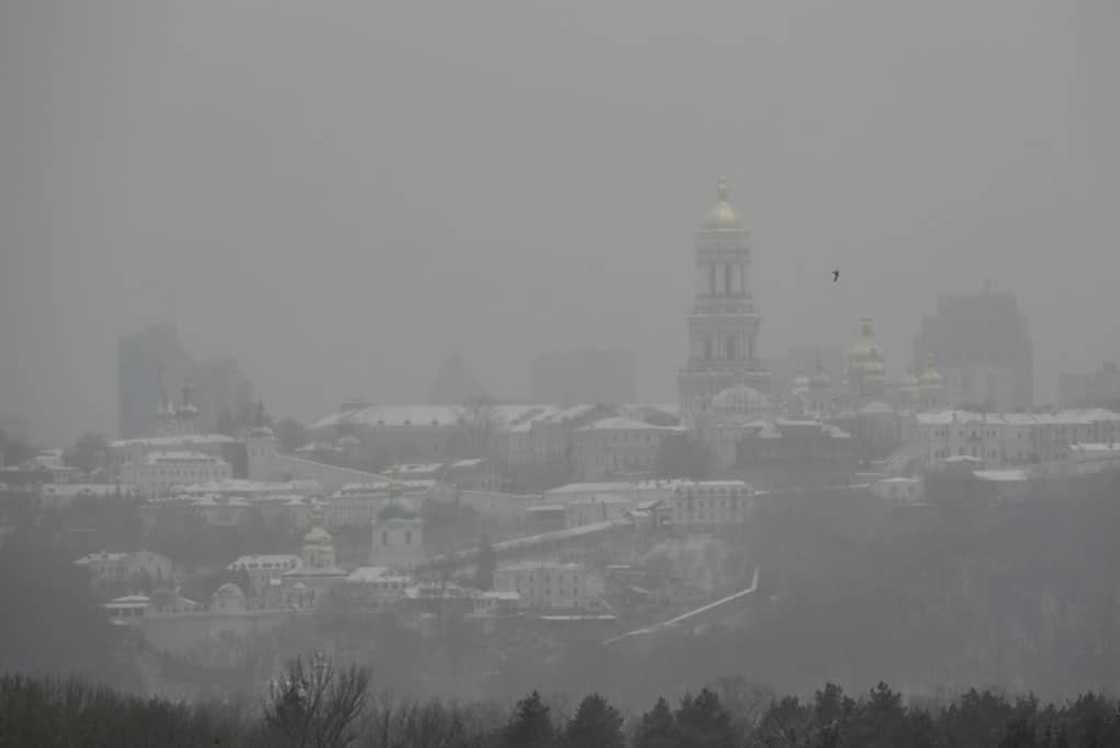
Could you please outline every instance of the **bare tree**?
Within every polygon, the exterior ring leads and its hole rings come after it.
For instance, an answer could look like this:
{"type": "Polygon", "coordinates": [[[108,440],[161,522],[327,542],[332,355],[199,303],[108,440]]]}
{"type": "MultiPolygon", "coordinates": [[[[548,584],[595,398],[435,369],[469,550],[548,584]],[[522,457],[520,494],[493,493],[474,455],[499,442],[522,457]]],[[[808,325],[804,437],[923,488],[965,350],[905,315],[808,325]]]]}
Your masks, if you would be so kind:
{"type": "Polygon", "coordinates": [[[264,710],[265,723],[274,738],[284,745],[305,748],[340,748],[352,744],[354,727],[364,711],[369,683],[369,671],[354,665],[343,671],[336,670],[331,660],[323,654],[316,654],[307,665],[298,657],[289,663],[283,677],[271,684],[270,696],[264,710]]]}

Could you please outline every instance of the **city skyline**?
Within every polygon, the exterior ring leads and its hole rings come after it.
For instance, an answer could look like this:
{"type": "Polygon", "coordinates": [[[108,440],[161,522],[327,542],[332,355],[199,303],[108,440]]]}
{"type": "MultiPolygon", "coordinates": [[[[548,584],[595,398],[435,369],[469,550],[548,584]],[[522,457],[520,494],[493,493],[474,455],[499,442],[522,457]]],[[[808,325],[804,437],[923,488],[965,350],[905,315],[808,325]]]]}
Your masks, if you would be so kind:
{"type": "MultiPolygon", "coordinates": [[[[203,356],[235,353],[262,397],[282,413],[312,419],[352,394],[394,402],[420,401],[441,357],[458,347],[493,389],[523,399],[525,360],[546,349],[622,345],[637,354],[639,400],[671,400],[686,336],[683,319],[691,293],[691,233],[709,205],[712,181],[725,173],[758,248],[755,296],[766,317],[758,344],[768,357],[802,344],[847,345],[863,316],[872,316],[892,374],[904,372],[920,318],[934,309],[937,293],[972,292],[985,277],[1016,293],[1035,334],[1038,401],[1052,401],[1060,369],[1089,370],[1120,353],[1114,327],[1117,299],[1106,289],[1116,232],[1102,204],[1081,201],[1084,190],[1110,185],[1079,171],[1109,141],[1080,139],[1080,121],[1108,115],[1099,79],[1084,72],[1109,66],[1099,9],[1091,37],[1074,24],[1075,3],[1001,3],[981,11],[961,2],[911,8],[919,19],[865,1],[838,12],[810,4],[737,9],[738,38],[697,19],[693,36],[668,33],[689,25],[670,11],[640,17],[523,7],[516,15],[535,50],[508,39],[475,46],[430,30],[404,9],[389,40],[356,8],[298,18],[231,11],[218,25],[203,7],[183,10],[172,28],[144,4],[127,8],[132,27],[149,32],[115,51],[109,40],[118,10],[60,20],[47,4],[19,12],[19,38],[10,41],[21,124],[0,145],[32,189],[3,202],[5,347],[0,409],[24,412],[47,441],[64,441],[77,429],[113,430],[112,352],[116,337],[160,320],[176,322],[188,347],[203,356]],[[61,44],[79,32],[96,65],[63,51],[50,65],[60,91],[106,90],[103,99],[49,99],[36,72],[36,40],[57,29],[61,44]],[[546,149],[536,136],[567,116],[575,125],[546,149]],[[804,61],[842,47],[846,56],[830,71],[804,61]],[[850,45],[842,40],[874,26],[896,32],[850,45]],[[498,78],[505,54],[525,53],[512,78],[498,78]],[[48,235],[28,217],[46,210],[59,217],[48,235]],[[250,31],[261,40],[250,58],[239,42],[250,31]],[[416,86],[399,86],[390,71],[409,69],[416,86]],[[663,81],[675,107],[654,107],[663,81]],[[200,50],[229,74],[196,62],[200,50]],[[924,124],[934,116],[949,118],[935,133],[924,124]],[[583,63],[559,65],[576,48],[583,63]],[[294,48],[331,52],[286,56],[294,48]],[[383,149],[375,132],[398,143],[383,149]]],[[[486,37],[466,16],[456,22],[486,37]]]]}

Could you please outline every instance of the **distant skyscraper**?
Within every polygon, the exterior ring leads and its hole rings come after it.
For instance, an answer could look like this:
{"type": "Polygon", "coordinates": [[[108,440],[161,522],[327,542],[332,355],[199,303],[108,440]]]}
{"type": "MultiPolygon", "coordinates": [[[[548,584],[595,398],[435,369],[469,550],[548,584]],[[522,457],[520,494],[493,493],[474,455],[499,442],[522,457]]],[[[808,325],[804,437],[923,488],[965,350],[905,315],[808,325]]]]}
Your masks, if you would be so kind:
{"type": "Polygon", "coordinates": [[[936,315],[923,319],[920,331],[915,339],[915,370],[924,362],[932,361],[944,377],[945,397],[950,406],[966,405],[983,406],[997,410],[1027,409],[1033,407],[1034,391],[1033,346],[1026,319],[1019,309],[1013,293],[993,291],[989,283],[980,293],[943,295],[938,298],[936,315]]]}
{"type": "Polygon", "coordinates": [[[530,383],[531,399],[535,402],[556,404],[564,406],[581,403],[610,404],[632,403],[636,401],[636,361],[632,352],[615,348],[600,348],[553,352],[538,356],[530,365],[530,383]]]}
{"type": "Polygon", "coordinates": [[[752,251],[748,232],[728,202],[729,190],[726,180],[719,180],[717,204],[709,213],[695,237],[695,292],[693,309],[688,319],[690,352],[688,360],[678,379],[680,404],[686,408],[699,409],[717,393],[736,385],[746,385],[764,392],[770,390],[770,375],[760,360],[757,341],[761,318],[750,291],[749,272],[752,251]]]}

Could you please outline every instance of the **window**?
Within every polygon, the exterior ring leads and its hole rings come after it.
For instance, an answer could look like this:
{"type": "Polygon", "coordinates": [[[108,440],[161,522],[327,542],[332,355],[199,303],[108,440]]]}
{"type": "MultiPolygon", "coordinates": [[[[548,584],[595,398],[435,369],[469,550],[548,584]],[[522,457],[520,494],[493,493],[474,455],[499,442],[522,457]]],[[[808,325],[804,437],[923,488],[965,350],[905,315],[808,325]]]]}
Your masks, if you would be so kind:
{"type": "Polygon", "coordinates": [[[383,530],[381,534],[381,544],[386,547],[389,543],[388,536],[388,531],[383,530]]]}
{"type": "Polygon", "coordinates": [[[412,530],[406,530],[405,535],[405,545],[411,545],[412,539],[412,530]]]}

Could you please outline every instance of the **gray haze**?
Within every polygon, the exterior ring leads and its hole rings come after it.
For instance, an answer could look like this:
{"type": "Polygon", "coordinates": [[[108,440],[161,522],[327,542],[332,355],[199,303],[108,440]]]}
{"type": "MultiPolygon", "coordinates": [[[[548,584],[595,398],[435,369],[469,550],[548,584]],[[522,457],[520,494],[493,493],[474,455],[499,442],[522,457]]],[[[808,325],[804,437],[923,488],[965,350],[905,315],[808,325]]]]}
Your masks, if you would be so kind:
{"type": "Polygon", "coordinates": [[[1115,164],[1116,98],[1104,76],[1120,67],[1118,12],[1114,0],[847,0],[765,0],[717,3],[484,1],[446,4],[243,0],[214,2],[5,0],[0,17],[0,409],[28,414],[41,437],[63,440],[82,428],[115,429],[115,337],[156,320],[175,319],[192,352],[235,354],[273,411],[308,419],[324,414],[350,393],[401,401],[423,399],[441,358],[457,347],[494,394],[525,397],[528,361],[540,351],[586,345],[625,345],[637,351],[641,397],[668,402],[687,349],[683,318],[692,291],[692,231],[714,199],[716,177],[726,175],[758,249],[752,283],[763,312],[763,356],[806,342],[848,343],[862,314],[873,317],[893,374],[910,364],[911,338],[939,291],[973,290],[987,277],[1017,293],[1034,332],[1041,403],[1050,398],[1057,370],[1088,367],[1120,353],[1115,164]],[[832,267],[843,268],[843,283],[831,285],[832,267]]]}

